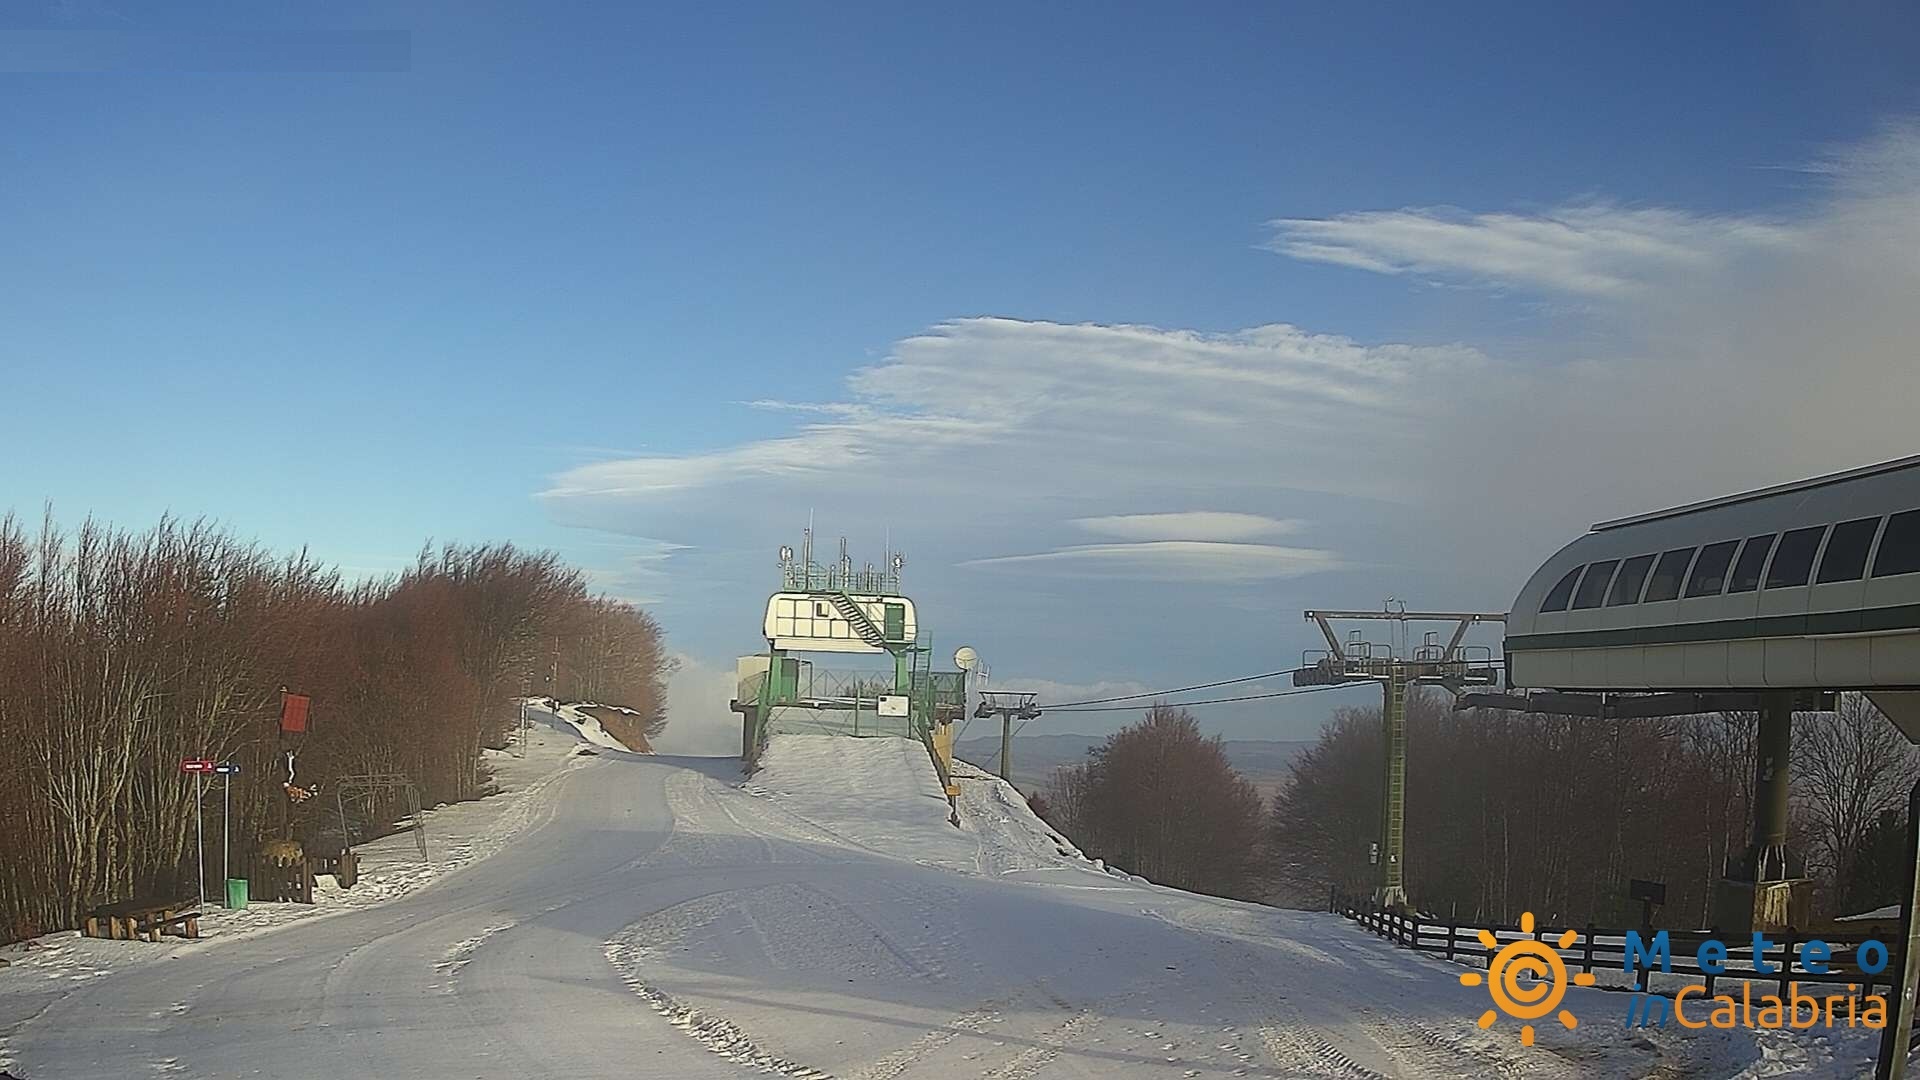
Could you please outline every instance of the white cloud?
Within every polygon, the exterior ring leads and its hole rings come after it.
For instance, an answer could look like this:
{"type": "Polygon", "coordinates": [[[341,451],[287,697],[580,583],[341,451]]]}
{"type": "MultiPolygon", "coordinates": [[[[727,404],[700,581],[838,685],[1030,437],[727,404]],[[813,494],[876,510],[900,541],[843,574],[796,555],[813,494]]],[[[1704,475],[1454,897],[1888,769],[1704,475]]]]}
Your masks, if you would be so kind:
{"type": "Polygon", "coordinates": [[[1045,552],[969,560],[961,565],[998,568],[1043,570],[1052,573],[1118,578],[1217,583],[1248,582],[1296,577],[1335,568],[1341,563],[1330,551],[1256,544],[1201,541],[1153,541],[1149,542],[1069,546],[1045,552]]]}
{"type": "Polygon", "coordinates": [[[1188,512],[1112,515],[1074,519],[1074,524],[1089,532],[1132,540],[1170,540],[1239,541],[1298,532],[1304,523],[1293,519],[1276,519],[1256,514],[1216,511],[1192,511],[1188,512]]]}
{"type": "Polygon", "coordinates": [[[590,589],[636,605],[648,606],[658,603],[670,580],[667,564],[677,554],[690,550],[687,545],[643,538],[632,538],[601,545],[615,550],[613,556],[595,555],[581,560],[581,568],[590,589]]]}
{"type": "MultiPolygon", "coordinates": [[[[1456,535],[1440,561],[1499,566],[1500,560],[1545,555],[1544,546],[1601,519],[1902,456],[1914,450],[1911,402],[1919,400],[1920,282],[1920,128],[1895,128],[1863,145],[1834,153],[1826,189],[1789,221],[1700,217],[1672,211],[1625,213],[1623,231],[1644,233],[1644,258],[1598,261],[1638,287],[1591,298],[1577,336],[1596,343],[1579,362],[1511,364],[1493,384],[1458,386],[1452,407],[1436,409],[1424,429],[1431,452],[1410,461],[1404,477],[1419,500],[1442,508],[1498,497],[1497,529],[1476,513],[1439,518],[1456,535]]],[[[1551,285],[1556,274],[1516,262],[1509,279],[1551,285]]],[[[1512,221],[1556,229],[1556,216],[1482,215],[1512,221]]],[[[1494,267],[1462,257],[1456,266],[1492,275],[1494,267]]],[[[1485,224],[1493,243],[1514,229],[1485,224]]]]}
{"type": "Polygon", "coordinates": [[[898,343],[886,360],[849,376],[850,402],[809,406],[817,416],[791,434],[689,456],[648,455],[582,465],[560,475],[542,496],[563,520],[600,526],[632,509],[663,506],[692,493],[773,489],[788,493],[850,491],[873,497],[943,499],[980,494],[1009,511],[1056,505],[1062,492],[1104,505],[1167,493],[1166,501],[1189,501],[1196,492],[1240,488],[1227,512],[1262,516],[1275,505],[1243,490],[1252,485],[1276,500],[1282,487],[1351,491],[1368,479],[1335,476],[1342,443],[1359,424],[1370,423],[1387,446],[1411,449],[1409,425],[1434,391],[1488,368],[1479,352],[1462,346],[1367,345],[1278,323],[1222,335],[1132,325],[1110,326],[977,318],[952,321],[898,343]]]}
{"type": "Polygon", "coordinates": [[[1353,212],[1326,219],[1279,219],[1268,223],[1275,233],[1267,246],[1293,258],[1337,264],[1380,273],[1463,277],[1488,282],[1538,287],[1575,294],[1616,295],[1654,286],[1675,275],[1719,272],[1741,259],[1789,253],[1803,238],[1794,227],[1761,218],[1699,216],[1668,209],[1630,209],[1602,203],[1583,203],[1536,215],[1501,212],[1472,214],[1442,208],[1353,212]]]}
{"type": "Polygon", "coordinates": [[[998,425],[955,417],[928,416],[855,416],[843,421],[811,424],[796,436],[754,442],[712,453],[680,456],[638,456],[580,466],[562,474],[544,496],[553,499],[641,499],[747,480],[774,478],[801,481],[845,473],[883,447],[912,446],[922,448],[977,443],[1004,429],[998,425]]]}
{"type": "Polygon", "coordinates": [[[794,541],[812,507],[826,539],[843,532],[877,555],[884,529],[912,554],[907,573],[928,624],[992,653],[1017,637],[1028,651],[1001,659],[1037,671],[1032,655],[1053,648],[1090,678],[1192,663],[1196,626],[1209,650],[1265,640],[1275,611],[1333,602],[1368,607],[1388,592],[1449,605],[1504,606],[1535,564],[1594,520],[1912,453],[1920,360],[1920,134],[1904,128],[1831,156],[1820,189],[1790,214],[1731,216],[1586,203],[1546,213],[1381,210],[1276,225],[1277,250],[1389,274],[1451,277],[1579,296],[1533,341],[1505,342],[1497,358],[1470,344],[1369,343],[1278,322],[1231,332],[983,318],[952,320],[897,342],[880,362],[851,373],[841,397],[796,411],[793,431],[707,453],[592,462],[558,476],[545,496],[552,513],[567,523],[693,544],[664,581],[676,594],[701,589],[696,617],[738,623],[750,651],[775,546],[794,541]],[[1266,544],[1302,519],[1313,521],[1313,548],[1266,544]],[[1331,584],[1289,591],[1291,576],[1323,571],[1331,584]],[[1123,590],[1092,587],[1087,578],[1139,583],[1123,590]]]}

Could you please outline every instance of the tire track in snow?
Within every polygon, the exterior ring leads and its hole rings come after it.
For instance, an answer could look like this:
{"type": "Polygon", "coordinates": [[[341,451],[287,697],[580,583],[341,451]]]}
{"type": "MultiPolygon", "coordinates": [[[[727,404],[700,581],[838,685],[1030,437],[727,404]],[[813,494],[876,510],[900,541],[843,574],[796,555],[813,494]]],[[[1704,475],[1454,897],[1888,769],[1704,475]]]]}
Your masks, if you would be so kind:
{"type": "Polygon", "coordinates": [[[853,1074],[850,1080],[895,1080],[930,1054],[951,1042],[963,1034],[981,1034],[986,1024],[993,1022],[997,1014],[990,1008],[965,1013],[948,1022],[947,1026],[926,1032],[908,1045],[853,1074]]]}
{"type": "Polygon", "coordinates": [[[1385,1076],[1361,1065],[1296,1017],[1261,1027],[1259,1033],[1262,1044],[1276,1065],[1290,1075],[1308,1075],[1349,1080],[1388,1080],[1385,1076]]]}
{"type": "Polygon", "coordinates": [[[1100,1018],[1090,1009],[1083,1009],[1064,1022],[1033,1037],[1040,1045],[1031,1046],[1023,1050],[1003,1065],[984,1073],[986,1080],[1030,1080],[1071,1046],[1071,1042],[1093,1025],[1100,1018]]]}
{"type": "Polygon", "coordinates": [[[1355,1027],[1396,1062],[1422,1076],[1499,1077],[1503,1080],[1518,1080],[1536,1071],[1524,1062],[1503,1054],[1492,1048],[1470,1045],[1466,1034],[1449,1035],[1414,1017],[1402,1014],[1374,1014],[1356,1020],[1355,1027]]]}
{"type": "Polygon", "coordinates": [[[811,1080],[835,1080],[830,1073],[783,1058],[759,1046],[743,1031],[723,1017],[707,1013],[679,1002],[663,991],[639,978],[636,950],[626,942],[617,939],[607,944],[605,953],[625,984],[653,1010],[716,1056],[765,1073],[811,1080]]]}

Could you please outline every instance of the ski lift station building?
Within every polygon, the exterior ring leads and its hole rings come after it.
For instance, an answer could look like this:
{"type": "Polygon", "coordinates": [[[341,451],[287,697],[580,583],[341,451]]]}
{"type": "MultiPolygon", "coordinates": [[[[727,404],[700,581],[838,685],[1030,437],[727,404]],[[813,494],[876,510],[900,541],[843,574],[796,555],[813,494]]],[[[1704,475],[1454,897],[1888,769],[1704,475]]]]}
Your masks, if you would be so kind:
{"type": "Polygon", "coordinates": [[[1920,729],[1920,547],[1920,454],[1849,471],[1597,524],[1543,563],[1519,593],[1509,616],[1505,644],[1510,686],[1571,691],[1739,691],[1864,689],[1912,739],[1920,729]]]}

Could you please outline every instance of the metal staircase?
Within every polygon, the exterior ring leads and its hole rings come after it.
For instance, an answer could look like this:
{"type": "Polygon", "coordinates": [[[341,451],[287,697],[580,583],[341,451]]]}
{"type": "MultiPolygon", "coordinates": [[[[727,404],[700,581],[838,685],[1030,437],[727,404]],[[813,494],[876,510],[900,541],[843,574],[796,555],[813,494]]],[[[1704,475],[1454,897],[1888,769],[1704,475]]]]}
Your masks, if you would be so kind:
{"type": "Polygon", "coordinates": [[[829,601],[842,618],[846,620],[860,639],[870,645],[883,649],[887,647],[887,640],[881,628],[875,625],[862,608],[845,593],[834,592],[828,594],[829,601]]]}

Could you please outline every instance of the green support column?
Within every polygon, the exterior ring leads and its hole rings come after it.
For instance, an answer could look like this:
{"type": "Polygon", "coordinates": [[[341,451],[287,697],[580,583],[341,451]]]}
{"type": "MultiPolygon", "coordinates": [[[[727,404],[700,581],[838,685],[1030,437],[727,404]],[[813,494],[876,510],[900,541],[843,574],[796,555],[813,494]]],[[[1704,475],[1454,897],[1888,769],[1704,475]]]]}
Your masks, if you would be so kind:
{"type": "Polygon", "coordinates": [[[1381,854],[1381,886],[1376,900],[1382,907],[1398,908],[1406,906],[1407,896],[1404,884],[1404,808],[1406,753],[1406,710],[1407,678],[1396,663],[1384,683],[1383,729],[1385,758],[1381,854]]]}
{"type": "Polygon", "coordinates": [[[781,686],[785,679],[784,651],[776,649],[769,649],[769,662],[754,709],[743,716],[743,736],[742,759],[752,763],[757,748],[764,737],[765,730],[773,705],[781,699],[781,686]]]}

